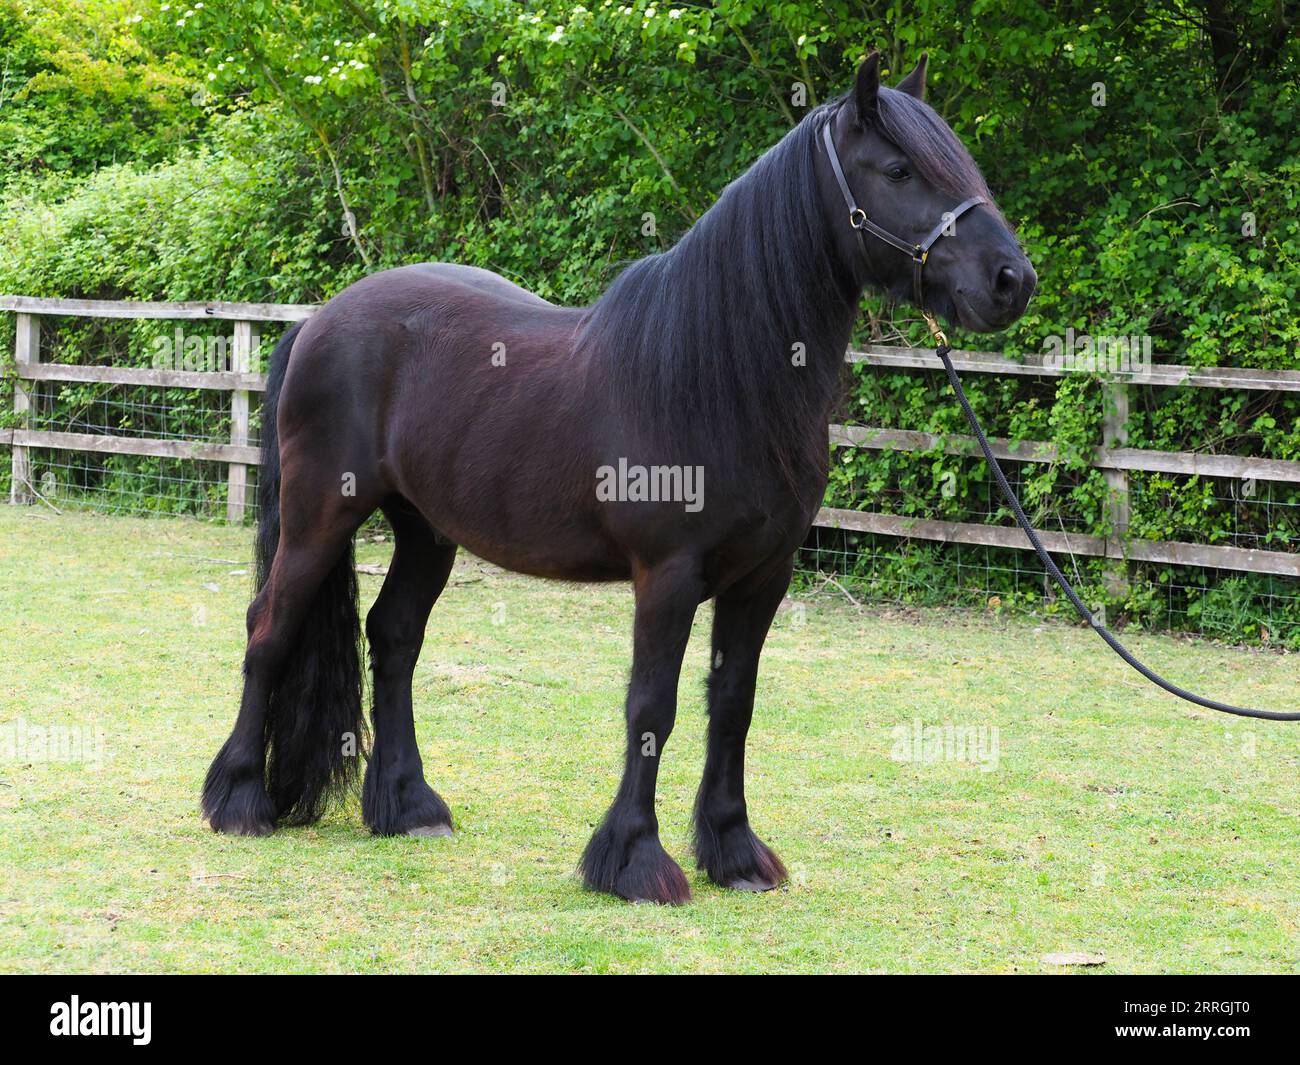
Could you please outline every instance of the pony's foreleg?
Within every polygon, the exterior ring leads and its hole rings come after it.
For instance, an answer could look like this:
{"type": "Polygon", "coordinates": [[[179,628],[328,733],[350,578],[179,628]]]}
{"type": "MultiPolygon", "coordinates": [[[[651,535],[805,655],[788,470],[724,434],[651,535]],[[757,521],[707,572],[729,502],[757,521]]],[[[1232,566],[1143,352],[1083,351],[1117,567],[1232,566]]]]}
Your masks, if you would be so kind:
{"type": "Polygon", "coordinates": [[[793,557],[756,588],[716,597],[713,628],[711,669],[708,688],[709,722],[706,761],[695,809],[695,845],[698,867],[706,871],[713,881],[725,887],[757,891],[771,890],[786,879],[786,871],[780,860],[750,829],[744,790],[744,758],[746,739],[752,716],[759,659],[769,627],[790,583],[793,557]]]}
{"type": "Polygon", "coordinates": [[[426,783],[415,733],[412,698],[412,675],[422,646],[429,612],[445,586],[454,561],[456,545],[441,544],[422,517],[402,504],[383,507],[394,531],[396,543],[393,559],[377,600],[367,616],[366,631],[370,643],[373,668],[373,746],[363,786],[363,818],[377,835],[451,835],[453,821],[445,803],[426,783]]]}
{"type": "Polygon", "coordinates": [[[699,564],[696,558],[679,558],[637,572],[633,664],[626,705],[627,750],[622,779],[616,798],[585,850],[581,866],[587,886],[631,900],[673,904],[687,902],[691,896],[685,874],[660,845],[655,807],[655,793],[659,760],[674,725],[679,674],[695,611],[704,590],[699,564]]]}

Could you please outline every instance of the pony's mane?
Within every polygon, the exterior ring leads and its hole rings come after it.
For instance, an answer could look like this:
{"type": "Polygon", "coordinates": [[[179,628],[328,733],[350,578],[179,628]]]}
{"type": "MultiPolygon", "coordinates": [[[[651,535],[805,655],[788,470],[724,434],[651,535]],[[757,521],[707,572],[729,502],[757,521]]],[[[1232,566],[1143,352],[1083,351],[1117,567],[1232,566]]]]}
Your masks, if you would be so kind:
{"type": "Polygon", "coordinates": [[[590,352],[598,381],[615,394],[620,409],[643,416],[659,438],[679,442],[705,441],[712,456],[733,442],[737,448],[764,447],[791,476],[809,461],[825,461],[823,423],[820,442],[809,430],[825,417],[842,361],[830,353],[846,345],[857,293],[830,233],[814,166],[817,134],[831,110],[824,106],[811,112],[735,181],[669,251],[651,255],[628,265],[579,323],[577,345],[590,352]],[[794,365],[795,345],[803,345],[806,365],[794,365]]]}
{"type": "MultiPolygon", "coordinates": [[[[575,338],[578,349],[591,354],[595,382],[611,392],[618,409],[655,427],[655,438],[706,448],[710,455],[728,461],[759,458],[753,450],[762,448],[792,478],[825,461],[825,420],[834,397],[860,294],[854,264],[846,262],[834,236],[815,168],[821,128],[848,99],[841,97],[813,110],[734,182],[670,250],[638,260],[625,268],[602,297],[583,314],[575,338]],[[795,365],[796,345],[803,345],[805,365],[795,365]]],[[[957,137],[931,108],[907,94],[881,87],[875,128],[905,152],[929,182],[954,196],[990,195],[977,166],[957,137]]]]}

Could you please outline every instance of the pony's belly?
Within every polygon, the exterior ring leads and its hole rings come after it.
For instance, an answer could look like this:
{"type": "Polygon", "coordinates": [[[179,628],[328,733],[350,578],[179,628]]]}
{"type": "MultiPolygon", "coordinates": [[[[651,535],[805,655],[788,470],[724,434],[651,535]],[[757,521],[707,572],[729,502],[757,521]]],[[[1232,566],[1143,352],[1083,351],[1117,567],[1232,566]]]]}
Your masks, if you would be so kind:
{"type": "Polygon", "coordinates": [[[576,553],[570,556],[560,556],[534,550],[519,550],[513,546],[489,542],[465,542],[460,545],[479,558],[510,571],[541,578],[587,583],[625,581],[632,578],[631,565],[627,558],[616,555],[601,556],[595,553],[576,553]]]}
{"type": "Polygon", "coordinates": [[[504,523],[474,515],[458,514],[453,508],[435,505],[421,508],[430,524],[443,536],[483,560],[511,571],[544,578],[584,582],[601,582],[630,580],[632,568],[627,554],[599,530],[576,516],[570,522],[557,522],[554,517],[504,523]]]}

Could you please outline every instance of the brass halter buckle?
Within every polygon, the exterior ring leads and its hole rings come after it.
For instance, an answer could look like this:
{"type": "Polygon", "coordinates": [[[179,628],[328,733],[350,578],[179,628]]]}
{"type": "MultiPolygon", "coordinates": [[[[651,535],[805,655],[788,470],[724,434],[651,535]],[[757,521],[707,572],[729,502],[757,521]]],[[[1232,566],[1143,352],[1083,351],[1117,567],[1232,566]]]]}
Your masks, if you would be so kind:
{"type": "Polygon", "coordinates": [[[938,346],[945,348],[949,347],[948,338],[933,316],[929,312],[922,310],[922,316],[927,326],[932,337],[938,346]]]}

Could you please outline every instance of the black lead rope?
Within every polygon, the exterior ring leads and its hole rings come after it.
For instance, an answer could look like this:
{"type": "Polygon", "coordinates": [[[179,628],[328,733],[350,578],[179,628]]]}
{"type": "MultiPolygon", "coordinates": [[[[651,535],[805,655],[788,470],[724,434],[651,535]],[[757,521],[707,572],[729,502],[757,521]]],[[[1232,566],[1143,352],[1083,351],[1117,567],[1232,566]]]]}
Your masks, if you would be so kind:
{"type": "Polygon", "coordinates": [[[1243,717],[1281,721],[1300,721],[1300,713],[1287,713],[1243,708],[1199,696],[1165,679],[1136,658],[1096,617],[1086,606],[1045,548],[1025,513],[994,454],[991,446],[969,401],[950,358],[951,349],[943,335],[928,317],[932,330],[940,341],[937,352],[968,422],[1001,491],[1042,564],[1062,590],[1082,618],[1110,647],[1125,662],[1148,680],[1174,696],[1206,708],[1243,717]]]}
{"type": "Polygon", "coordinates": [[[1285,713],[1242,708],[1202,697],[1166,680],[1134,657],[1086,606],[1044,547],[1023,509],[994,454],[949,357],[951,348],[944,333],[924,308],[923,271],[931,248],[942,237],[953,233],[956,219],[970,210],[988,202],[981,196],[972,197],[955,206],[919,244],[908,241],[872,222],[856,202],[835,148],[832,130],[834,119],[832,114],[823,126],[822,137],[835,180],[847,207],[849,224],[856,233],[864,258],[868,256],[865,234],[869,233],[912,258],[913,266],[913,299],[926,321],[953,389],[999,487],[1042,564],[1060,587],[1082,618],[1126,663],[1152,683],[1178,698],[1209,709],[1249,718],[1282,721],[1300,721],[1300,713],[1285,713]]]}

